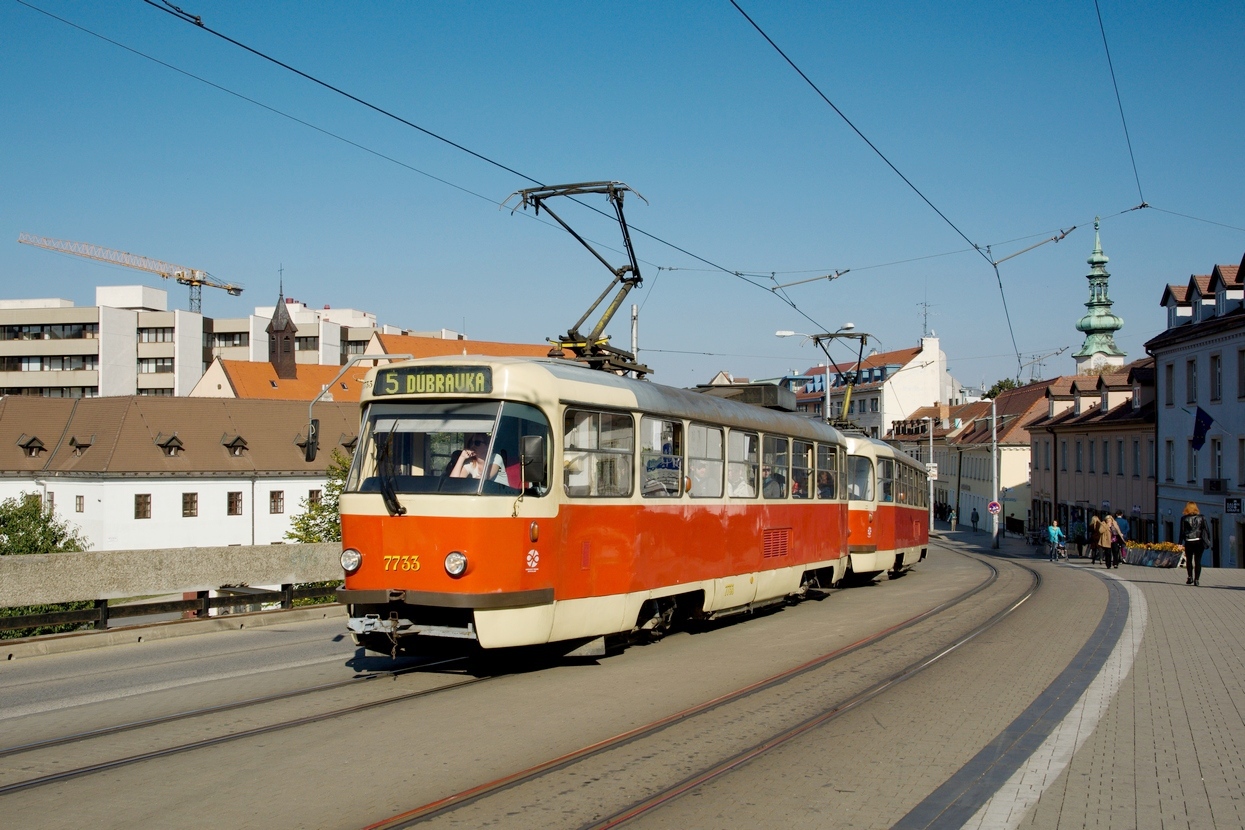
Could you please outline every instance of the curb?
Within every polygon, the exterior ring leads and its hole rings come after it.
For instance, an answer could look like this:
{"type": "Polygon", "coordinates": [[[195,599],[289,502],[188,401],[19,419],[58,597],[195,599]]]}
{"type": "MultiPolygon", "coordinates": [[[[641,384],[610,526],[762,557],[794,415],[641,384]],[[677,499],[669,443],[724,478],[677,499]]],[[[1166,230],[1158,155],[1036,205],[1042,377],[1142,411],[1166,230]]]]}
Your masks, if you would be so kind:
{"type": "Polygon", "coordinates": [[[228,615],[199,620],[179,620],[98,631],[89,631],[5,641],[0,641],[0,661],[89,650],[120,645],[137,644],[216,632],[302,622],[346,616],[346,606],[334,603],[294,609],[228,615]]]}

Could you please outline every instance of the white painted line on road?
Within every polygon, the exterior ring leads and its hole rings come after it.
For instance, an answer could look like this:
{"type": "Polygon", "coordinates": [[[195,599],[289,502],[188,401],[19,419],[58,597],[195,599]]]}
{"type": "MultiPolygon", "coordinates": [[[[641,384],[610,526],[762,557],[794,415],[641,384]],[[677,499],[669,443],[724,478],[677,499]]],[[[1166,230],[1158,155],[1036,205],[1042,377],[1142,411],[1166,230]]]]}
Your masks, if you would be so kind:
{"type": "Polygon", "coordinates": [[[1016,828],[1049,786],[1053,784],[1094,730],[1114,699],[1121,685],[1130,672],[1141,643],[1148,620],[1147,604],[1140,589],[1118,576],[1103,574],[1117,580],[1129,594],[1129,611],[1122,635],[1098,674],[1066,716],[1035,752],[963,826],[967,828],[1016,828]]]}
{"type": "Polygon", "coordinates": [[[202,683],[239,678],[267,672],[280,671],[336,662],[343,664],[352,657],[353,653],[266,666],[260,668],[203,676],[188,677],[177,680],[145,684],[138,686],[80,695],[18,706],[6,707],[0,717],[0,721],[36,714],[143,694],[167,690],[202,683]]]}

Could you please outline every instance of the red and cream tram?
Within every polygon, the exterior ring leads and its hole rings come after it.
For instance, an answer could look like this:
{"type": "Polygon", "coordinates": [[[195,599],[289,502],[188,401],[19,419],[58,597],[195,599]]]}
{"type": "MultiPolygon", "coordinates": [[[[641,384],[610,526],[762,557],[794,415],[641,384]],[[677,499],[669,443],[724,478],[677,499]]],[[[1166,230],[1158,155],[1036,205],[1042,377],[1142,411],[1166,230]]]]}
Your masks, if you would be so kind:
{"type": "Polygon", "coordinates": [[[929,533],[927,471],[908,455],[877,439],[848,434],[847,482],[849,503],[848,574],[851,578],[872,579],[886,570],[898,575],[926,557],[929,533]]]}
{"type": "Polygon", "coordinates": [[[662,630],[680,618],[712,618],[780,602],[841,581],[847,566],[847,443],[839,431],[804,417],[597,371],[563,360],[456,356],[383,365],[371,370],[365,383],[360,439],[340,503],[345,584],[338,597],[350,607],[348,626],[360,644],[381,652],[457,642],[492,648],[552,643],[581,644],[640,629],[662,630]]]}

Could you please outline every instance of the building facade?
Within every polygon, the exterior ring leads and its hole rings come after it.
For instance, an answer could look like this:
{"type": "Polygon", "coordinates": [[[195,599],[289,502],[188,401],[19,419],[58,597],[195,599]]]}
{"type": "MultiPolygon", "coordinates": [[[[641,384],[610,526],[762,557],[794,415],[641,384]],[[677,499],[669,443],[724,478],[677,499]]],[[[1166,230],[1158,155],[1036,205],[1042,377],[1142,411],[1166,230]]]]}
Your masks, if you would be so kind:
{"type": "Polygon", "coordinates": [[[1146,350],[1155,360],[1157,465],[1158,477],[1156,497],[1160,538],[1177,541],[1181,514],[1188,502],[1194,502],[1206,517],[1213,533],[1207,563],[1219,567],[1245,567],[1245,521],[1240,508],[1245,497],[1245,313],[1242,280],[1242,265],[1216,265],[1210,275],[1193,276],[1183,288],[1168,285],[1161,300],[1168,310],[1168,329],[1146,343],[1146,350]]]}

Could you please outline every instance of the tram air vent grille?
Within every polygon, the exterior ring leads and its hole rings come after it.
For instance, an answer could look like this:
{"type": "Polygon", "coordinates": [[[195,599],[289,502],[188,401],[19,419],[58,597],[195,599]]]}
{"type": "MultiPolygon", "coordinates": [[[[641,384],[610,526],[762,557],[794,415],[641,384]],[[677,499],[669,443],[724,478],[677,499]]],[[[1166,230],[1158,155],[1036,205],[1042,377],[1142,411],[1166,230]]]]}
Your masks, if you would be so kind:
{"type": "Polygon", "coordinates": [[[772,528],[763,530],[763,557],[767,559],[788,556],[789,550],[791,528],[772,528]]]}

